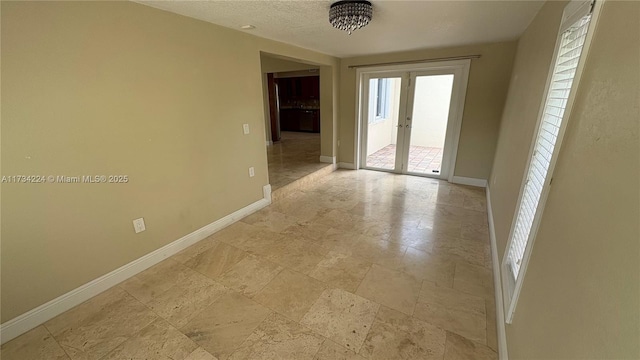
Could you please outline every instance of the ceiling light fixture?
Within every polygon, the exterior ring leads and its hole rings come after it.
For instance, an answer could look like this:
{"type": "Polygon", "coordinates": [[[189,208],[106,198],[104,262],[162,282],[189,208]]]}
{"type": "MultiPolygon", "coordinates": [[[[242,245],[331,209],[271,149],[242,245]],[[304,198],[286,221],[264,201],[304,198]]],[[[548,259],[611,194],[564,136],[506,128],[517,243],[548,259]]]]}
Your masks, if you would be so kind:
{"type": "Polygon", "coordinates": [[[332,4],[329,13],[329,22],[336,28],[342,30],[347,31],[349,35],[354,31],[367,25],[371,21],[373,12],[372,6],[371,2],[364,0],[343,0],[332,4]]]}

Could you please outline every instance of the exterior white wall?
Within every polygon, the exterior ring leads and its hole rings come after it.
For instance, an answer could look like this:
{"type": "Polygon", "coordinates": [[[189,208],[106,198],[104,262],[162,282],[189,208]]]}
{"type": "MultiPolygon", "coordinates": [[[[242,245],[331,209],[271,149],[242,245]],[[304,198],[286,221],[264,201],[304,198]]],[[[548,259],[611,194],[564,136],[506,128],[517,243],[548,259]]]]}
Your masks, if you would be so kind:
{"type": "MultiPolygon", "coordinates": [[[[429,76],[417,77],[416,81],[415,96],[412,118],[411,145],[416,146],[443,148],[446,134],[453,82],[453,75],[429,76]]],[[[367,157],[390,144],[396,144],[398,119],[400,101],[401,79],[393,79],[391,98],[392,102],[389,117],[371,124],[371,120],[375,113],[375,97],[371,90],[369,96],[369,119],[367,136],[368,140],[367,147],[367,157]]]]}
{"type": "Polygon", "coordinates": [[[422,77],[418,76],[416,80],[413,115],[412,113],[411,146],[417,146],[443,148],[445,140],[451,97],[453,82],[453,75],[439,75],[435,76],[426,76],[422,77]]]}
{"type": "Polygon", "coordinates": [[[375,105],[373,96],[369,96],[369,117],[367,137],[368,138],[367,147],[367,156],[368,156],[385,147],[391,144],[396,144],[397,136],[397,129],[401,87],[401,78],[391,79],[392,83],[393,81],[390,97],[392,99],[391,106],[389,113],[389,117],[383,120],[372,124],[371,120],[375,115],[375,105]]]}

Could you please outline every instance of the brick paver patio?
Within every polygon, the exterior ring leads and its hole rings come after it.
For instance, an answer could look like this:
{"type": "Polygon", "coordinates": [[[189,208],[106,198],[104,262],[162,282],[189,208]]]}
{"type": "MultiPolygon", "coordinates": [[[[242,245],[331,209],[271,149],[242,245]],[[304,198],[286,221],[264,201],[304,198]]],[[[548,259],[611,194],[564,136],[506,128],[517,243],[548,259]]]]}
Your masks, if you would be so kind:
{"type": "MultiPolygon", "coordinates": [[[[443,153],[443,148],[415,146],[411,146],[409,156],[408,172],[435,174],[440,173],[443,153]]],[[[377,168],[391,170],[395,168],[395,161],[396,147],[394,144],[390,144],[367,157],[367,167],[377,168]]]]}

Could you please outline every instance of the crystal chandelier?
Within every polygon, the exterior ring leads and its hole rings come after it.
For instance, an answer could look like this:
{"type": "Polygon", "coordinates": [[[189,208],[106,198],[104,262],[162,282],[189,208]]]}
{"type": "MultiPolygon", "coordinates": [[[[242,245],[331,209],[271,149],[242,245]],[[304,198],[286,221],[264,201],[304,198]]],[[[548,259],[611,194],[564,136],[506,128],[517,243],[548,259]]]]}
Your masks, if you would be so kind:
{"type": "Polygon", "coordinates": [[[343,0],[332,4],[329,13],[329,20],[333,27],[342,30],[347,31],[349,35],[354,31],[367,25],[371,21],[373,12],[372,5],[369,1],[361,0],[343,0]]]}

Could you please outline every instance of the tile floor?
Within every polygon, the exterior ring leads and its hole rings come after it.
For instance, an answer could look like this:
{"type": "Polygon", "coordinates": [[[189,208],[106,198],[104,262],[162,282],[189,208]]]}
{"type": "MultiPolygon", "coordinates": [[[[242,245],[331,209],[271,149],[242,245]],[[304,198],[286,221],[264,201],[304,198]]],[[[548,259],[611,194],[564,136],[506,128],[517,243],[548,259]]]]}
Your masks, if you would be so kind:
{"type": "Polygon", "coordinates": [[[497,359],[496,328],[484,190],[454,185],[432,179],[361,170],[357,171],[338,171],[326,176],[328,180],[285,198],[229,227],[2,346],[2,359],[186,359],[191,360],[234,359],[353,359],[497,359]]]}
{"type": "Polygon", "coordinates": [[[328,165],[329,164],[319,162],[320,154],[320,133],[289,132],[283,131],[281,134],[281,141],[275,143],[267,148],[269,179],[273,192],[294,181],[312,173],[328,165]]]}
{"type": "MultiPolygon", "coordinates": [[[[415,146],[410,146],[408,172],[434,174],[433,170],[440,171],[443,154],[443,148],[415,146]]],[[[396,146],[392,144],[381,149],[367,157],[367,167],[391,170],[395,168],[396,150],[396,146]]]]}

